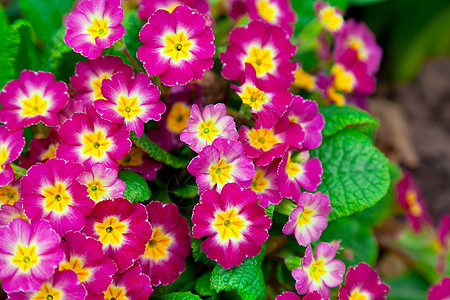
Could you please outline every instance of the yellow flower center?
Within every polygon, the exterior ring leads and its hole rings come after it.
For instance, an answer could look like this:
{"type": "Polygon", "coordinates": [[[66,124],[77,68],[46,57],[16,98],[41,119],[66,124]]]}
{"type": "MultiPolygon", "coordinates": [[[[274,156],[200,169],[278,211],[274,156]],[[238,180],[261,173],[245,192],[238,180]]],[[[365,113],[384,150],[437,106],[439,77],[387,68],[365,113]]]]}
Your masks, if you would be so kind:
{"type": "Polygon", "coordinates": [[[250,187],[253,191],[258,192],[263,192],[263,191],[268,184],[268,182],[264,179],[264,175],[263,171],[260,170],[256,171],[256,172],[250,187]]]}
{"type": "Polygon", "coordinates": [[[338,13],[335,7],[329,7],[322,9],[320,12],[322,24],[330,31],[338,31],[342,26],[344,21],[342,16],[338,13]]]}
{"type": "Polygon", "coordinates": [[[417,195],[415,191],[411,189],[408,189],[405,196],[405,199],[408,205],[408,208],[411,214],[416,217],[420,216],[422,213],[422,209],[420,205],[417,200],[417,195]]]}
{"type": "Polygon", "coordinates": [[[85,268],[83,263],[80,259],[76,258],[71,258],[70,262],[60,264],[59,269],[60,271],[67,270],[72,270],[77,274],[78,278],[79,281],[82,282],[86,280],[90,274],[89,269],[85,268]]]}
{"type": "Polygon", "coordinates": [[[365,44],[363,40],[357,37],[350,37],[347,43],[350,48],[354,49],[357,53],[358,60],[362,61],[366,61],[368,57],[368,53],[366,47],[365,49],[365,44]]]}
{"type": "Polygon", "coordinates": [[[178,34],[170,36],[166,36],[165,39],[166,45],[164,49],[163,53],[169,56],[177,62],[180,58],[185,57],[189,57],[189,49],[192,43],[188,40],[187,40],[185,35],[184,32],[179,32],[178,34]]]}
{"type": "Polygon", "coordinates": [[[273,133],[272,129],[269,129],[261,128],[256,130],[252,129],[248,134],[248,136],[250,140],[251,145],[255,147],[256,148],[264,150],[262,151],[267,151],[275,145],[279,144],[279,142],[273,134],[273,133]]]}
{"type": "Polygon", "coordinates": [[[61,213],[71,201],[71,197],[67,194],[65,186],[61,183],[57,183],[54,187],[50,187],[45,189],[43,189],[43,194],[45,198],[45,209],[54,210],[61,213]]]}
{"type": "Polygon", "coordinates": [[[143,160],[144,152],[139,148],[132,146],[132,147],[129,153],[122,159],[118,160],[119,165],[124,166],[138,166],[142,164],[143,160]]]}
{"type": "Polygon", "coordinates": [[[45,113],[47,104],[48,104],[48,101],[43,100],[39,95],[35,94],[29,99],[27,100],[22,100],[23,108],[22,115],[29,117],[33,117],[37,115],[41,115],[45,113]]]}
{"type": "Polygon", "coordinates": [[[306,72],[302,69],[297,69],[294,74],[295,76],[295,80],[294,84],[296,87],[310,91],[315,87],[315,81],[313,76],[306,72]]]}
{"type": "Polygon", "coordinates": [[[143,256],[149,257],[155,261],[156,261],[160,258],[164,258],[167,256],[166,249],[170,244],[171,240],[168,236],[163,234],[162,230],[158,227],[158,228],[154,229],[150,241],[146,244],[146,248],[145,252],[143,256]]]}
{"type": "Polygon", "coordinates": [[[214,225],[218,231],[222,241],[231,237],[237,239],[238,239],[240,234],[240,230],[245,227],[245,221],[238,217],[238,216],[234,209],[232,209],[225,212],[216,214],[216,220],[214,225]]]}
{"type": "Polygon", "coordinates": [[[11,186],[2,186],[4,187],[0,187],[0,202],[3,206],[3,204],[7,204],[12,205],[19,200],[19,195],[17,189],[11,186]]]}
{"type": "MultiPolygon", "coordinates": [[[[5,164],[6,160],[7,160],[9,155],[8,154],[6,147],[2,147],[0,151],[0,165],[1,165],[5,164]]],[[[3,166],[0,168],[2,169],[5,167],[3,166]]]]}
{"type": "Polygon", "coordinates": [[[180,133],[186,128],[188,119],[189,119],[190,113],[190,108],[188,107],[184,104],[180,102],[176,102],[172,107],[167,117],[167,126],[169,130],[173,132],[178,134],[180,133]]]}
{"type": "Polygon", "coordinates": [[[260,16],[264,19],[270,22],[273,21],[274,17],[274,9],[269,5],[267,0],[261,0],[263,1],[259,1],[257,5],[257,10],[260,16]]]}
{"type": "Polygon", "coordinates": [[[332,86],[327,89],[327,94],[328,98],[334,102],[337,106],[341,106],[345,104],[346,102],[345,98],[343,94],[337,91],[335,87],[332,86]]]}
{"type": "Polygon", "coordinates": [[[47,285],[48,284],[43,284],[40,289],[35,295],[32,299],[33,300],[60,300],[61,298],[61,291],[57,290],[52,287],[47,285]]]}
{"type": "Polygon", "coordinates": [[[240,96],[243,102],[244,103],[255,109],[259,109],[262,104],[267,100],[267,98],[264,94],[264,92],[255,87],[247,86],[245,86],[244,93],[240,96]]]}
{"type": "Polygon", "coordinates": [[[224,185],[226,180],[231,178],[229,174],[229,173],[233,166],[232,165],[227,163],[222,159],[218,162],[218,163],[210,167],[210,175],[211,181],[213,184],[217,182],[221,185],[224,185]]]}
{"type": "Polygon", "coordinates": [[[97,202],[104,193],[106,193],[106,191],[103,187],[101,181],[97,180],[86,184],[88,193],[90,198],[97,202]]]}
{"type": "Polygon", "coordinates": [[[308,208],[304,208],[304,210],[299,216],[297,220],[297,223],[299,226],[300,227],[305,224],[309,224],[310,222],[310,217],[314,212],[314,210],[309,210],[308,208]]]}
{"type": "Polygon", "coordinates": [[[299,166],[291,160],[291,156],[288,156],[287,162],[286,165],[286,171],[290,178],[293,178],[297,173],[301,172],[301,170],[299,166]]]}
{"type": "Polygon", "coordinates": [[[108,147],[111,142],[106,138],[104,136],[101,130],[99,130],[95,132],[95,133],[83,135],[83,139],[84,145],[82,154],[91,155],[92,155],[98,158],[101,158],[104,153],[108,148],[108,147]]]}
{"type": "Polygon", "coordinates": [[[53,144],[51,144],[46,152],[41,155],[41,159],[43,160],[45,159],[56,158],[56,151],[57,147],[53,144]]]}
{"type": "Polygon", "coordinates": [[[94,18],[94,20],[92,24],[92,26],[87,29],[88,33],[91,34],[92,37],[94,41],[97,37],[101,38],[107,35],[108,31],[108,21],[106,20],[100,20],[96,18],[94,18]]]}
{"type": "Polygon", "coordinates": [[[344,69],[344,67],[339,65],[334,65],[331,71],[334,75],[333,83],[337,90],[338,90],[349,93],[353,91],[356,81],[354,75],[350,72],[344,69]]]}
{"type": "Polygon", "coordinates": [[[112,286],[109,286],[107,290],[104,293],[104,299],[107,300],[128,300],[128,297],[126,297],[125,289],[123,288],[116,287],[112,286]]]}
{"type": "Polygon", "coordinates": [[[120,99],[117,107],[117,111],[127,119],[131,119],[142,111],[139,107],[137,99],[137,97],[132,98],[128,98],[124,96],[120,96],[120,99]]]}
{"type": "Polygon", "coordinates": [[[120,244],[122,235],[122,234],[128,226],[124,223],[120,222],[114,217],[110,217],[106,219],[101,223],[96,223],[95,228],[99,236],[99,240],[104,244],[120,244]]]}
{"type": "Polygon", "coordinates": [[[326,274],[326,272],[323,266],[323,260],[319,260],[312,263],[309,269],[309,276],[315,280],[317,282],[319,282],[321,276],[325,274],[326,274]]]}
{"type": "Polygon", "coordinates": [[[210,142],[212,142],[214,138],[214,137],[219,131],[214,125],[213,121],[211,120],[210,120],[200,123],[199,128],[199,137],[207,140],[210,142]]]}
{"type": "Polygon", "coordinates": [[[269,71],[273,68],[273,64],[271,60],[271,51],[269,50],[262,50],[258,48],[254,47],[252,47],[249,54],[248,58],[246,59],[245,63],[250,63],[255,69],[257,75],[261,75],[269,71]]]}
{"type": "Polygon", "coordinates": [[[364,294],[360,294],[358,290],[356,288],[351,294],[349,298],[349,300],[366,300],[367,298],[368,297],[364,294]]]}
{"type": "Polygon", "coordinates": [[[14,263],[25,272],[38,262],[38,257],[36,253],[36,246],[30,246],[28,247],[17,245],[16,255],[10,260],[14,263]]]}
{"type": "Polygon", "coordinates": [[[94,80],[92,80],[92,87],[93,85],[95,99],[105,99],[101,92],[101,85],[103,80],[105,79],[109,79],[111,77],[107,74],[104,74],[101,78],[94,80]]]}

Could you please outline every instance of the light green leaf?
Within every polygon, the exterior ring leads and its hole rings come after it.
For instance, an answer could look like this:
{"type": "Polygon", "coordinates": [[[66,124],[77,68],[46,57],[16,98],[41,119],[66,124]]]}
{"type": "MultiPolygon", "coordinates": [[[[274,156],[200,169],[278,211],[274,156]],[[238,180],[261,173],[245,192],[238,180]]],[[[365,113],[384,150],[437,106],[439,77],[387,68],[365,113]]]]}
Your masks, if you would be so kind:
{"type": "Polygon", "coordinates": [[[175,293],[171,293],[164,295],[162,299],[167,300],[201,300],[200,296],[198,295],[193,294],[190,292],[173,292],[175,293]]]}
{"type": "Polygon", "coordinates": [[[325,126],[322,132],[323,136],[329,136],[347,128],[354,128],[367,135],[372,136],[375,130],[379,125],[378,121],[372,117],[369,113],[363,110],[353,106],[325,106],[320,108],[320,113],[324,116],[325,120],[325,126]]]}
{"type": "Polygon", "coordinates": [[[322,181],[317,190],[328,195],[331,201],[332,211],[328,217],[329,221],[350,215],[355,212],[360,211],[372,206],[385,196],[388,190],[390,183],[390,179],[388,167],[388,160],[373,144],[372,140],[367,136],[353,129],[347,129],[329,137],[325,137],[320,147],[311,151],[312,156],[318,157],[322,163],[323,169],[322,181]]]}
{"type": "Polygon", "coordinates": [[[290,257],[285,260],[285,264],[289,271],[291,271],[295,269],[296,268],[301,267],[301,262],[302,258],[294,256],[290,257]]]}
{"type": "Polygon", "coordinates": [[[189,161],[185,158],[182,158],[175,156],[161,148],[152,141],[144,133],[138,138],[136,137],[136,133],[132,130],[130,137],[134,144],[138,146],[152,158],[163,163],[171,166],[175,168],[181,168],[187,165],[189,161]]]}
{"type": "MultiPolygon", "coordinates": [[[[6,36],[7,29],[9,21],[4,11],[3,6],[0,5],[0,37],[3,37],[6,36]]],[[[2,47],[4,42],[4,39],[2,38],[0,40],[0,47],[2,47]]]]}
{"type": "Polygon", "coordinates": [[[139,202],[143,202],[149,199],[151,195],[151,192],[146,181],[138,174],[132,171],[128,170],[121,170],[118,175],[118,178],[125,182],[126,186],[124,193],[124,197],[134,203],[139,202]]]}

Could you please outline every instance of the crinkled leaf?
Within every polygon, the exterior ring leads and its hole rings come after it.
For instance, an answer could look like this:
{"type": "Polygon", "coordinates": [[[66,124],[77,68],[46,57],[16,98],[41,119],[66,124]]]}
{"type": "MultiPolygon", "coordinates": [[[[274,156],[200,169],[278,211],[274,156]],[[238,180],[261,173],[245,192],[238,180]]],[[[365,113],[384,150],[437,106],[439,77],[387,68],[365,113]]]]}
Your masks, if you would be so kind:
{"type": "Polygon", "coordinates": [[[173,292],[175,293],[171,293],[164,295],[163,299],[166,300],[201,300],[200,296],[195,294],[193,294],[190,292],[173,292]]]}
{"type": "Polygon", "coordinates": [[[63,26],[63,15],[69,12],[73,4],[74,0],[19,0],[18,2],[20,10],[24,18],[28,20],[32,25],[39,39],[46,43],[50,41],[51,37],[56,30],[63,26]]]}
{"type": "Polygon", "coordinates": [[[132,171],[128,170],[121,170],[118,175],[118,178],[125,182],[126,186],[124,193],[124,197],[134,203],[139,202],[143,202],[149,199],[151,195],[151,192],[146,181],[138,174],[132,171]]]}
{"type": "Polygon", "coordinates": [[[325,106],[320,108],[320,113],[324,116],[325,120],[325,126],[322,131],[323,136],[329,136],[347,128],[354,128],[367,135],[372,136],[375,130],[379,125],[378,121],[371,116],[370,114],[363,110],[353,106],[325,106]]]}
{"type": "Polygon", "coordinates": [[[258,256],[254,257],[251,257],[244,260],[239,267],[234,267],[230,269],[226,269],[218,265],[215,266],[211,275],[211,288],[218,292],[223,291],[227,291],[236,289],[238,294],[240,295],[243,300],[258,299],[264,299],[265,295],[265,285],[263,273],[261,269],[261,262],[259,262],[258,256]]]}
{"type": "Polygon", "coordinates": [[[192,251],[192,255],[194,259],[195,262],[201,262],[207,265],[215,265],[216,263],[212,260],[207,257],[205,253],[201,251],[201,246],[202,240],[194,238],[192,238],[191,247],[192,251]]]}
{"type": "Polygon", "coordinates": [[[38,66],[38,57],[37,48],[33,42],[32,37],[31,25],[28,21],[21,19],[17,20],[8,27],[7,32],[4,38],[2,51],[0,51],[0,65],[2,69],[0,73],[0,87],[2,87],[9,81],[17,78],[23,69],[28,69],[37,70],[38,66]]]}
{"type": "Polygon", "coordinates": [[[374,145],[371,139],[367,136],[353,129],[347,129],[336,134],[325,138],[320,147],[311,151],[312,156],[319,158],[322,163],[323,169],[322,181],[317,190],[328,195],[331,201],[332,211],[328,217],[329,221],[350,215],[355,212],[360,211],[372,206],[384,197],[388,190],[390,183],[390,179],[388,167],[388,160],[374,145]]]}
{"type": "Polygon", "coordinates": [[[137,139],[136,133],[132,130],[130,137],[134,144],[138,146],[152,158],[163,163],[171,166],[175,168],[181,168],[187,165],[189,161],[185,158],[181,158],[174,155],[166,151],[157,145],[149,139],[147,135],[143,134],[137,139]]]}

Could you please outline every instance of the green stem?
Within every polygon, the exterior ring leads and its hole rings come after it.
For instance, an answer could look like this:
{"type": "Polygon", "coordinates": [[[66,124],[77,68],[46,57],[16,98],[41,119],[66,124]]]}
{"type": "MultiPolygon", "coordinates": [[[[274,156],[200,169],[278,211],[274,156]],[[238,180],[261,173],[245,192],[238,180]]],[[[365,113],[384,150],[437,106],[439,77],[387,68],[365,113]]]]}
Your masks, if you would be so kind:
{"type": "Polygon", "coordinates": [[[120,43],[118,42],[116,46],[119,50],[123,52],[123,53],[128,59],[135,69],[140,73],[145,73],[144,69],[141,66],[131,54],[126,47],[125,40],[124,42],[122,38],[122,42],[120,43]]]}

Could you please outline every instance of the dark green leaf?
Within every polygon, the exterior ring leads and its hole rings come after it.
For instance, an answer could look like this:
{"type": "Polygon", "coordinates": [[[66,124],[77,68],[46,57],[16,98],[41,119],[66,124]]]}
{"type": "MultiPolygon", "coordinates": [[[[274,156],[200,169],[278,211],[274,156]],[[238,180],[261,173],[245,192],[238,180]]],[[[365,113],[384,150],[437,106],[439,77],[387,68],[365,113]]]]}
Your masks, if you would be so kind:
{"type": "Polygon", "coordinates": [[[373,118],[370,114],[363,110],[352,106],[325,106],[320,108],[320,113],[324,116],[325,120],[325,126],[322,132],[324,136],[329,136],[347,128],[354,128],[367,135],[372,136],[375,130],[379,125],[378,121],[373,118]]]}
{"type": "Polygon", "coordinates": [[[397,278],[386,280],[386,283],[390,286],[391,290],[389,294],[389,299],[394,300],[421,300],[426,299],[426,295],[429,285],[423,278],[414,273],[409,273],[397,278]]]}
{"type": "Polygon", "coordinates": [[[198,295],[193,294],[190,292],[174,292],[176,293],[171,293],[164,295],[162,299],[167,300],[201,300],[200,296],[198,295]]]}
{"type": "Polygon", "coordinates": [[[118,178],[125,182],[126,186],[124,193],[124,197],[134,203],[139,202],[143,202],[149,199],[151,195],[151,192],[146,181],[138,174],[132,171],[128,170],[121,170],[119,173],[118,178]]]}
{"type": "Polygon", "coordinates": [[[318,186],[318,191],[328,195],[331,201],[332,211],[328,217],[329,221],[350,215],[355,212],[360,211],[372,206],[385,196],[388,190],[390,183],[390,179],[388,167],[388,160],[373,144],[372,140],[367,136],[353,129],[347,129],[329,137],[325,137],[320,147],[311,151],[312,156],[318,157],[322,163],[323,169],[322,183],[318,186]]]}
{"type": "Polygon", "coordinates": [[[369,5],[381,2],[388,1],[386,0],[350,0],[350,5],[353,6],[362,6],[369,5]]]}
{"type": "Polygon", "coordinates": [[[134,144],[138,146],[152,158],[163,163],[171,166],[175,168],[182,168],[188,164],[188,159],[182,158],[175,156],[161,148],[152,141],[144,133],[138,138],[136,137],[136,133],[132,130],[130,137],[134,144]]]}
{"type": "Polygon", "coordinates": [[[167,285],[161,285],[154,287],[155,291],[151,294],[151,299],[165,299],[165,296],[171,293],[178,292],[183,292],[190,291],[194,286],[196,281],[192,279],[197,277],[197,267],[188,260],[186,260],[186,268],[184,272],[171,284],[167,285]]]}
{"type": "Polygon", "coordinates": [[[196,280],[195,289],[196,292],[201,296],[210,296],[214,297],[218,294],[210,288],[210,278],[211,274],[212,273],[208,272],[204,274],[201,277],[196,280]]]}
{"type": "Polygon", "coordinates": [[[142,44],[139,39],[139,33],[141,29],[144,24],[142,20],[137,17],[136,10],[128,10],[125,14],[122,24],[125,28],[124,41],[129,52],[135,57],[137,50],[142,44]]]}
{"type": "Polygon", "coordinates": [[[194,198],[198,196],[199,196],[198,191],[198,186],[196,185],[186,185],[172,191],[177,197],[184,198],[194,198]]]}
{"type": "MultiPolygon", "coordinates": [[[[0,5],[0,37],[2,37],[7,36],[6,35],[8,24],[8,19],[4,11],[3,6],[0,5]]],[[[2,38],[0,40],[0,47],[3,47],[4,39],[2,38]]]]}
{"type": "Polygon", "coordinates": [[[201,246],[202,240],[194,238],[192,238],[191,249],[192,247],[192,255],[194,259],[195,262],[201,262],[207,265],[214,265],[216,264],[213,260],[209,259],[203,251],[201,251],[201,246]]]}

